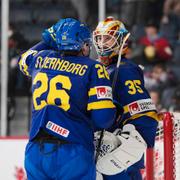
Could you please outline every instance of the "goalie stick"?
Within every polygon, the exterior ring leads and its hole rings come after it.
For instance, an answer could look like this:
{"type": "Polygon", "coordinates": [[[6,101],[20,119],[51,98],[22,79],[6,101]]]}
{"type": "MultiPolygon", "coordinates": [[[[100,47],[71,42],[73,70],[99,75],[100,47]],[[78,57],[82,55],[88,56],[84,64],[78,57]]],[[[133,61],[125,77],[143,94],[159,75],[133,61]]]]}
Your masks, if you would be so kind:
{"type": "Polygon", "coordinates": [[[112,88],[112,95],[114,92],[116,83],[118,75],[120,63],[121,63],[122,55],[122,51],[125,44],[130,35],[130,33],[127,33],[123,40],[121,47],[120,47],[118,59],[115,71],[113,79],[112,88]]]}
{"type": "MultiPolygon", "coordinates": [[[[125,44],[130,35],[130,33],[127,33],[123,40],[122,44],[119,51],[118,60],[117,62],[115,71],[113,79],[112,88],[112,95],[114,92],[116,83],[118,75],[120,63],[121,63],[122,55],[122,51],[125,44]]],[[[104,128],[101,132],[98,144],[96,151],[95,163],[96,161],[96,164],[100,153],[100,150],[104,134],[105,129],[104,128]]],[[[117,119],[118,119],[121,117],[119,116],[117,119]]]]}

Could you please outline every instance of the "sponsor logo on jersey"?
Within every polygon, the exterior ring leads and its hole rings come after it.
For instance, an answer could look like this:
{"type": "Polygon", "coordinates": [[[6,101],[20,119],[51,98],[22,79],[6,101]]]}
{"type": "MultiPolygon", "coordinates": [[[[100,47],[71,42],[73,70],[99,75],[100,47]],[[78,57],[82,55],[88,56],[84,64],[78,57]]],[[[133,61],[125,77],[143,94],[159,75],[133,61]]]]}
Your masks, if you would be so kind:
{"type": "Polygon", "coordinates": [[[99,86],[95,87],[96,89],[97,99],[111,99],[112,101],[112,88],[108,86],[99,86]]]}
{"type": "Polygon", "coordinates": [[[132,115],[143,112],[152,110],[156,110],[155,106],[151,99],[144,99],[136,101],[132,103],[131,103],[128,105],[129,113],[132,115]]]}
{"type": "Polygon", "coordinates": [[[69,130],[62,127],[50,121],[48,121],[47,125],[46,123],[46,128],[64,137],[68,137],[69,133],[69,130]]]}

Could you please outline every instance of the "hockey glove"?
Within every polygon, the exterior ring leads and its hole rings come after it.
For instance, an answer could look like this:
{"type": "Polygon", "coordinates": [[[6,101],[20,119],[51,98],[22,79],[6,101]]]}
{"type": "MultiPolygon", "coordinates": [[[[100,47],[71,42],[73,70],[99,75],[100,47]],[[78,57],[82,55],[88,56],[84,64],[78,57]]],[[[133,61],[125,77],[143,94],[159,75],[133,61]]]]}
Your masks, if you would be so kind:
{"type": "Polygon", "coordinates": [[[111,151],[108,151],[105,156],[104,153],[100,155],[96,167],[99,172],[106,175],[114,175],[120,173],[125,170],[132,165],[137,162],[141,159],[145,151],[147,146],[144,140],[135,128],[134,125],[128,124],[123,127],[122,132],[120,129],[116,130],[112,135],[116,137],[116,139],[109,138],[109,134],[105,134],[103,139],[107,140],[106,141],[102,141],[102,147],[107,147],[111,144],[119,144],[114,150],[112,147],[111,151]],[[114,139],[119,143],[112,142],[114,139]]]}

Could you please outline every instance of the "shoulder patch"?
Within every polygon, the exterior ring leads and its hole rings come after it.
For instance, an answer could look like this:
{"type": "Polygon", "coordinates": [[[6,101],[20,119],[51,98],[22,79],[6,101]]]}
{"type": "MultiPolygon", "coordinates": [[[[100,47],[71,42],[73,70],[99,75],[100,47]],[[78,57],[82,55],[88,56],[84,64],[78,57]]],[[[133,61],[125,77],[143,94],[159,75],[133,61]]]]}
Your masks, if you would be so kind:
{"type": "Polygon", "coordinates": [[[95,89],[96,89],[97,99],[111,99],[112,101],[112,88],[109,86],[96,86],[95,89]]]}

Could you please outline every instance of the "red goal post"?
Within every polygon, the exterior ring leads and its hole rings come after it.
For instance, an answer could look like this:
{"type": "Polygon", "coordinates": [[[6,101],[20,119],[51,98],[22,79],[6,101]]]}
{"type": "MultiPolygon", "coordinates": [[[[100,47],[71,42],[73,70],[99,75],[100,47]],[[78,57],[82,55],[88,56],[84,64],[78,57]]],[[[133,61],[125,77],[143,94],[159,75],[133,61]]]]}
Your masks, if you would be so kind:
{"type": "Polygon", "coordinates": [[[151,149],[147,149],[146,154],[146,169],[144,174],[143,172],[143,179],[148,180],[180,180],[180,113],[173,113],[168,112],[160,114],[161,120],[159,122],[156,134],[155,147],[151,149]]]}

